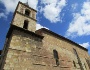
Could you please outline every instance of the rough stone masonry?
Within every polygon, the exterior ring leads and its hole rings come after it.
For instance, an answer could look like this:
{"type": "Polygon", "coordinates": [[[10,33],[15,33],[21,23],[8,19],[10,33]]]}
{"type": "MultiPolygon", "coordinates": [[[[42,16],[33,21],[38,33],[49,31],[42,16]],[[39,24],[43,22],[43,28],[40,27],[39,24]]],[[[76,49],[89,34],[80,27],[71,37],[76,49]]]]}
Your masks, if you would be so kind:
{"type": "Polygon", "coordinates": [[[7,34],[6,39],[3,50],[2,51],[0,61],[0,70],[90,70],[90,57],[87,49],[68,39],[49,30],[44,28],[40,29],[36,31],[36,24],[37,20],[36,19],[36,15],[37,11],[30,7],[26,4],[21,2],[19,2],[16,9],[11,23],[10,28],[7,34]]]}

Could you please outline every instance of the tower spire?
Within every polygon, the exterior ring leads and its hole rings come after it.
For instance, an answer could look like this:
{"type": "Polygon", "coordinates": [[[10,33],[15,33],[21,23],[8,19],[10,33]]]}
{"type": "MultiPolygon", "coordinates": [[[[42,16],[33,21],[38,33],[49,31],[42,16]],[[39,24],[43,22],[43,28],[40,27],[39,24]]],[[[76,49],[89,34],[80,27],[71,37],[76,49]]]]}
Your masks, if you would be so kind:
{"type": "Polygon", "coordinates": [[[26,5],[28,5],[29,7],[28,1],[29,0],[27,0],[26,5]]]}

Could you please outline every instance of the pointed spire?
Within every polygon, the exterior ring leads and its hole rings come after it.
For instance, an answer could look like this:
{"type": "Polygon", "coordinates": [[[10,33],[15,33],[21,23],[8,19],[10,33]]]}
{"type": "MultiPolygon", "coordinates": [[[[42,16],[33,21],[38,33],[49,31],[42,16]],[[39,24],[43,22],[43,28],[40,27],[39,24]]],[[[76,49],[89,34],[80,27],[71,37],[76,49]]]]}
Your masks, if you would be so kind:
{"type": "Polygon", "coordinates": [[[26,5],[28,5],[29,7],[28,1],[29,0],[27,0],[26,5]]]}

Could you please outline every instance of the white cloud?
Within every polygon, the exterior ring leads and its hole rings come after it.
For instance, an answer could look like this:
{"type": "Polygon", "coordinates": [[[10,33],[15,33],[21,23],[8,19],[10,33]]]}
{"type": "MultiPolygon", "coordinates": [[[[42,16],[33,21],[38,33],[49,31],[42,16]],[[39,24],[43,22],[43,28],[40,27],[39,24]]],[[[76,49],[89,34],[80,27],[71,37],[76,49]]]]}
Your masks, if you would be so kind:
{"type": "MultiPolygon", "coordinates": [[[[4,5],[6,9],[7,12],[14,12],[15,9],[19,1],[24,2],[22,3],[26,3],[28,1],[26,0],[1,0],[1,1],[4,5]]],[[[36,9],[38,2],[38,0],[32,0],[34,1],[30,0],[28,2],[29,6],[35,9],[36,9]]]]}
{"type": "Polygon", "coordinates": [[[3,18],[1,17],[6,18],[8,17],[3,13],[0,13],[0,18],[3,18]]]}
{"type": "Polygon", "coordinates": [[[1,1],[4,5],[6,9],[6,12],[14,12],[15,9],[18,2],[18,0],[1,0],[1,1]]]}
{"type": "Polygon", "coordinates": [[[28,0],[29,4],[29,6],[35,9],[37,9],[38,0],[28,0]]]}
{"type": "Polygon", "coordinates": [[[57,21],[61,21],[60,16],[61,10],[62,10],[65,5],[66,7],[66,0],[43,0],[41,1],[43,5],[44,4],[46,6],[42,8],[44,9],[41,8],[44,16],[46,16],[44,17],[54,23],[59,22],[57,21]]]}
{"type": "Polygon", "coordinates": [[[78,5],[76,2],[75,4],[71,4],[73,5],[71,6],[74,11],[77,7],[78,5]]]}
{"type": "Polygon", "coordinates": [[[71,36],[72,37],[77,36],[90,35],[90,2],[84,2],[83,6],[80,13],[74,13],[73,16],[74,18],[70,24],[68,29],[66,33],[66,36],[71,36]]]}
{"type": "Polygon", "coordinates": [[[45,28],[49,30],[49,28],[43,26],[37,23],[36,26],[36,30],[43,28],[45,28]]]}
{"type": "MultiPolygon", "coordinates": [[[[55,22],[53,23],[60,21],[61,21],[60,16],[61,11],[66,4],[66,0],[41,0],[42,4],[43,4],[46,6],[42,8],[42,12],[41,13],[43,12],[43,14],[46,18],[52,22],[55,22]]],[[[22,3],[26,3],[27,0],[0,0],[1,3],[3,3],[6,9],[4,10],[6,10],[5,14],[7,14],[11,12],[15,12],[14,11],[19,1],[24,2],[22,3]]],[[[37,9],[38,0],[35,0],[31,1],[33,0],[28,0],[29,6],[35,9],[37,9]]]]}
{"type": "MultiPolygon", "coordinates": [[[[7,12],[14,12],[15,9],[19,1],[24,2],[22,3],[26,3],[28,1],[26,0],[1,0],[1,1],[4,5],[6,9],[7,12]]],[[[38,0],[32,0],[34,1],[30,0],[28,2],[29,6],[35,9],[36,9],[38,2],[38,0]]]]}
{"type": "Polygon", "coordinates": [[[90,45],[90,43],[88,42],[81,44],[80,45],[86,48],[88,48],[90,45]]]}
{"type": "MultiPolygon", "coordinates": [[[[17,5],[19,1],[24,2],[22,3],[26,3],[27,1],[27,0],[0,0],[1,3],[3,3],[6,9],[5,15],[6,14],[7,14],[11,12],[14,12],[17,5]]],[[[38,0],[35,0],[31,1],[33,0],[28,0],[28,5],[29,3],[29,6],[35,9],[36,9],[38,2],[38,0]]]]}

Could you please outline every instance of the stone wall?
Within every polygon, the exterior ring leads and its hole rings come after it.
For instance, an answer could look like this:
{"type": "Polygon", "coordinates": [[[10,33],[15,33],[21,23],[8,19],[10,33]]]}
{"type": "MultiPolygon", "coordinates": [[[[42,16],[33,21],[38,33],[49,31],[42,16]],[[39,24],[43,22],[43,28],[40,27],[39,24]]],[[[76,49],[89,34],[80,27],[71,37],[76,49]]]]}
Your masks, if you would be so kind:
{"type": "MultiPolygon", "coordinates": [[[[3,52],[3,56],[2,60],[3,59],[2,63],[1,70],[81,70],[81,67],[82,65],[83,69],[84,70],[90,70],[88,65],[86,59],[90,58],[88,54],[85,50],[78,47],[77,45],[73,44],[70,42],[66,40],[59,37],[57,37],[54,35],[46,31],[42,31],[44,38],[42,39],[38,37],[31,34],[27,34],[26,32],[21,31],[13,30],[12,34],[7,42],[5,50],[3,52]],[[55,53],[57,55],[54,55],[54,54],[53,50],[54,51],[55,49],[57,53],[55,53]],[[74,52],[74,50],[75,48],[77,53],[74,52]],[[58,58],[54,57],[57,56],[58,56],[58,58]],[[57,64],[58,61],[58,66],[57,64]],[[81,65],[80,67],[80,63],[81,65]]],[[[24,22],[24,20],[28,20],[29,21],[28,30],[34,32],[35,32],[36,28],[36,11],[27,7],[26,8],[24,4],[19,3],[18,7],[16,11],[19,11],[17,12],[16,13],[14,19],[12,23],[17,26],[23,28],[24,22]],[[25,11],[25,9],[29,9],[31,13],[30,13],[29,17],[27,17],[24,15],[25,11]]]]}
{"type": "Polygon", "coordinates": [[[3,64],[4,67],[1,67],[5,70],[81,70],[79,65],[78,62],[77,58],[74,52],[73,53],[73,48],[75,48],[76,49],[82,63],[83,67],[84,70],[89,70],[89,68],[85,59],[86,58],[88,58],[88,53],[82,49],[80,48],[79,48],[73,44],[71,44],[71,43],[64,40],[60,38],[58,38],[47,32],[43,32],[44,39],[43,37],[42,41],[40,38],[33,36],[29,34],[24,33],[16,30],[14,30],[10,39],[11,39],[10,42],[9,47],[7,47],[7,51],[8,50],[4,59],[5,60],[3,64]],[[59,65],[56,65],[56,61],[54,57],[53,52],[54,49],[57,50],[59,59],[59,65]],[[82,54],[80,53],[81,51],[82,53],[82,54]]]}
{"type": "Polygon", "coordinates": [[[23,14],[25,14],[25,9],[31,10],[30,11],[30,13],[29,17],[33,17],[31,18],[36,19],[36,11],[33,10],[27,7],[20,3],[19,4],[19,5],[17,9],[17,11],[23,14]]]}
{"type": "MultiPolygon", "coordinates": [[[[55,60],[53,55],[53,51],[54,49],[57,50],[59,58],[59,61],[60,65],[56,67],[56,68],[60,67],[60,69],[65,70],[69,69],[70,70],[81,70],[80,67],[79,63],[78,62],[76,54],[74,52],[73,48],[76,49],[77,52],[82,64],[84,70],[89,70],[89,68],[87,64],[86,59],[89,57],[88,52],[80,48],[74,44],[71,43],[61,38],[57,37],[53,35],[48,32],[42,31],[44,37],[43,42],[43,46],[42,55],[47,56],[50,58],[52,58],[55,60]]],[[[56,63],[53,64],[51,62],[50,66],[52,64],[52,65],[56,65],[56,63]]],[[[51,59],[48,59],[50,63],[50,60],[52,62],[51,59]]],[[[57,70],[59,70],[58,68],[57,70]]]]}
{"type": "Polygon", "coordinates": [[[13,25],[15,25],[19,27],[23,28],[24,22],[26,20],[28,20],[29,21],[28,28],[29,31],[35,32],[36,28],[36,21],[33,20],[24,16],[19,14],[20,13],[16,13],[15,17],[13,21],[13,25]]]}
{"type": "Polygon", "coordinates": [[[23,28],[24,24],[24,21],[27,20],[29,21],[28,28],[29,31],[35,32],[36,30],[36,12],[34,10],[30,9],[19,3],[19,5],[17,9],[16,8],[16,13],[13,20],[12,24],[17,26],[23,28]],[[25,15],[25,9],[29,9],[30,11],[30,16],[29,17],[25,15]],[[21,10],[22,9],[24,10],[21,10]],[[34,19],[35,19],[35,20],[34,21],[34,19]]]}
{"type": "Polygon", "coordinates": [[[29,34],[24,33],[16,30],[14,30],[10,39],[11,39],[10,42],[9,46],[7,46],[7,50],[5,51],[7,51],[5,56],[4,59],[3,66],[5,67],[1,67],[5,70],[33,70],[34,67],[33,66],[34,63],[35,65],[37,57],[35,56],[39,56],[39,49],[41,48],[42,44],[41,40],[42,41],[40,38],[33,36],[29,34]]]}

